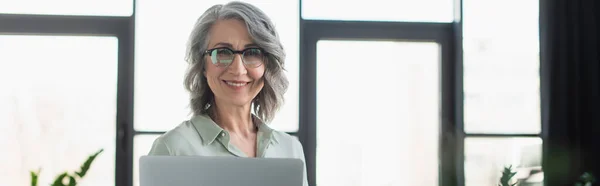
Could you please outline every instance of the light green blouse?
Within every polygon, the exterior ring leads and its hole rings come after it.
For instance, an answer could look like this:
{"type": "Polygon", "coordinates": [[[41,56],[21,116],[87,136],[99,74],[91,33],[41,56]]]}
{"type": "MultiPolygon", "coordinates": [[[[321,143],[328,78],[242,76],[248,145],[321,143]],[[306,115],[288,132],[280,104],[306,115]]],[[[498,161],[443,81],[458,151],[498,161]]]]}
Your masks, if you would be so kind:
{"type": "MultiPolygon", "coordinates": [[[[189,120],[183,122],[171,130],[162,135],[155,140],[151,149],[148,155],[188,156],[228,156],[247,157],[247,155],[230,143],[230,137],[228,133],[214,122],[211,118],[206,115],[198,115],[189,120]]],[[[302,145],[297,138],[290,136],[289,134],[272,129],[266,124],[255,118],[255,122],[258,126],[257,141],[257,158],[296,158],[305,161],[302,145]]],[[[304,186],[308,186],[306,175],[306,166],[304,166],[304,186]]]]}

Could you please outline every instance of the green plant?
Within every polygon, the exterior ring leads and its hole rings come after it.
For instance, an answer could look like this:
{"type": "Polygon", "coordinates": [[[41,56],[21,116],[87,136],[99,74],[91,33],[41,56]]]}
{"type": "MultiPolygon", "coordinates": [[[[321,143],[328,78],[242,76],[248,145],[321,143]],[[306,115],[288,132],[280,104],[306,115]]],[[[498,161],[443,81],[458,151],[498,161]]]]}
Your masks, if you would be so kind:
{"type": "Polygon", "coordinates": [[[512,165],[508,167],[505,167],[502,173],[502,175],[500,179],[500,184],[499,182],[498,186],[515,186],[517,183],[510,184],[510,180],[516,175],[516,172],[512,172],[512,165]]]}
{"type": "Polygon", "coordinates": [[[590,173],[587,172],[580,176],[579,181],[574,185],[577,186],[592,186],[592,184],[596,182],[595,177],[590,173]]]}
{"type": "MultiPolygon", "coordinates": [[[[65,172],[57,176],[55,180],[51,185],[52,186],[76,186],[78,181],[80,181],[86,174],[90,168],[91,165],[98,155],[103,152],[103,149],[100,149],[100,150],[93,154],[89,156],[87,160],[82,164],[80,170],[72,173],[65,172]]],[[[39,175],[41,171],[41,169],[36,170],[38,171],[30,171],[31,179],[31,186],[37,186],[38,180],[39,175]]]]}
{"type": "MultiPolygon", "coordinates": [[[[500,184],[497,185],[500,186],[513,186],[517,185],[517,183],[509,184],[510,180],[516,175],[516,172],[512,172],[512,164],[511,166],[505,167],[502,173],[502,175],[500,179],[500,184]]],[[[586,172],[584,174],[580,176],[579,180],[575,183],[575,186],[592,186],[592,184],[596,182],[596,181],[595,177],[590,173],[586,172]]]]}

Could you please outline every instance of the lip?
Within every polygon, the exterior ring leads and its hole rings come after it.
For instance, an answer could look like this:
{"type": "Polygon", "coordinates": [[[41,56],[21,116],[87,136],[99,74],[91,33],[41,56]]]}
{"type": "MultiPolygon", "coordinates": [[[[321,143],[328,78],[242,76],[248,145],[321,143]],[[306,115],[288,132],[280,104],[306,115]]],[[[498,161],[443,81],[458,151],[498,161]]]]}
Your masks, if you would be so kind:
{"type": "Polygon", "coordinates": [[[236,91],[241,90],[248,86],[251,82],[249,81],[241,81],[231,80],[233,81],[226,80],[222,80],[223,84],[224,84],[231,89],[236,90],[236,91]],[[230,85],[229,83],[241,84],[245,84],[241,86],[230,85]]]}
{"type": "Polygon", "coordinates": [[[245,81],[231,80],[221,80],[224,81],[226,84],[226,82],[237,83],[250,83],[250,81],[245,81]]]}

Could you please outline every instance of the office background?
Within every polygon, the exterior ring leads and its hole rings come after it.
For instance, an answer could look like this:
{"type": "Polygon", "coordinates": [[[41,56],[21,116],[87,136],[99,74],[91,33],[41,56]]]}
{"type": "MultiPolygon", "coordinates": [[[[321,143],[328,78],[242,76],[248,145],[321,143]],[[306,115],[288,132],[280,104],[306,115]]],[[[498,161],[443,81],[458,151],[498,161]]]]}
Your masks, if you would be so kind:
{"type": "MultiPolygon", "coordinates": [[[[379,1],[255,0],[250,2],[264,10],[275,22],[287,53],[286,66],[290,82],[285,105],[271,126],[298,137],[304,147],[310,185],[324,186],[382,186],[386,185],[445,186],[496,185],[503,166],[513,165],[521,185],[571,185],[585,170],[599,175],[600,117],[600,64],[598,28],[600,3],[582,0],[459,0],[379,1]]],[[[65,0],[45,1],[22,1],[0,0],[0,150],[0,185],[29,185],[29,171],[41,168],[41,182],[48,182],[62,171],[77,169],[87,156],[101,148],[105,150],[97,159],[82,184],[93,185],[138,186],[137,158],[147,153],[155,138],[189,117],[186,94],[183,87],[185,43],[195,20],[211,5],[228,2],[220,0],[189,1],[126,0],[86,1],[65,0]]]]}

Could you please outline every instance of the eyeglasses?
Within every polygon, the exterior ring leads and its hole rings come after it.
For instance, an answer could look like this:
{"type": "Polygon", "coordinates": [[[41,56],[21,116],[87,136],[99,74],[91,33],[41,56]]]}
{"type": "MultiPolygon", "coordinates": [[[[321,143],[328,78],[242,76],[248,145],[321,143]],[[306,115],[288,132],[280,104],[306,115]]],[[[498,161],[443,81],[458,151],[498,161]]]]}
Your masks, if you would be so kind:
{"type": "Polygon", "coordinates": [[[241,51],[236,51],[229,48],[221,47],[223,48],[216,48],[207,50],[203,53],[206,55],[207,54],[211,56],[212,63],[219,67],[228,67],[233,61],[236,54],[241,54],[243,63],[246,67],[253,68],[257,68],[263,64],[266,56],[266,53],[262,49],[258,48],[248,48],[241,51]]]}

